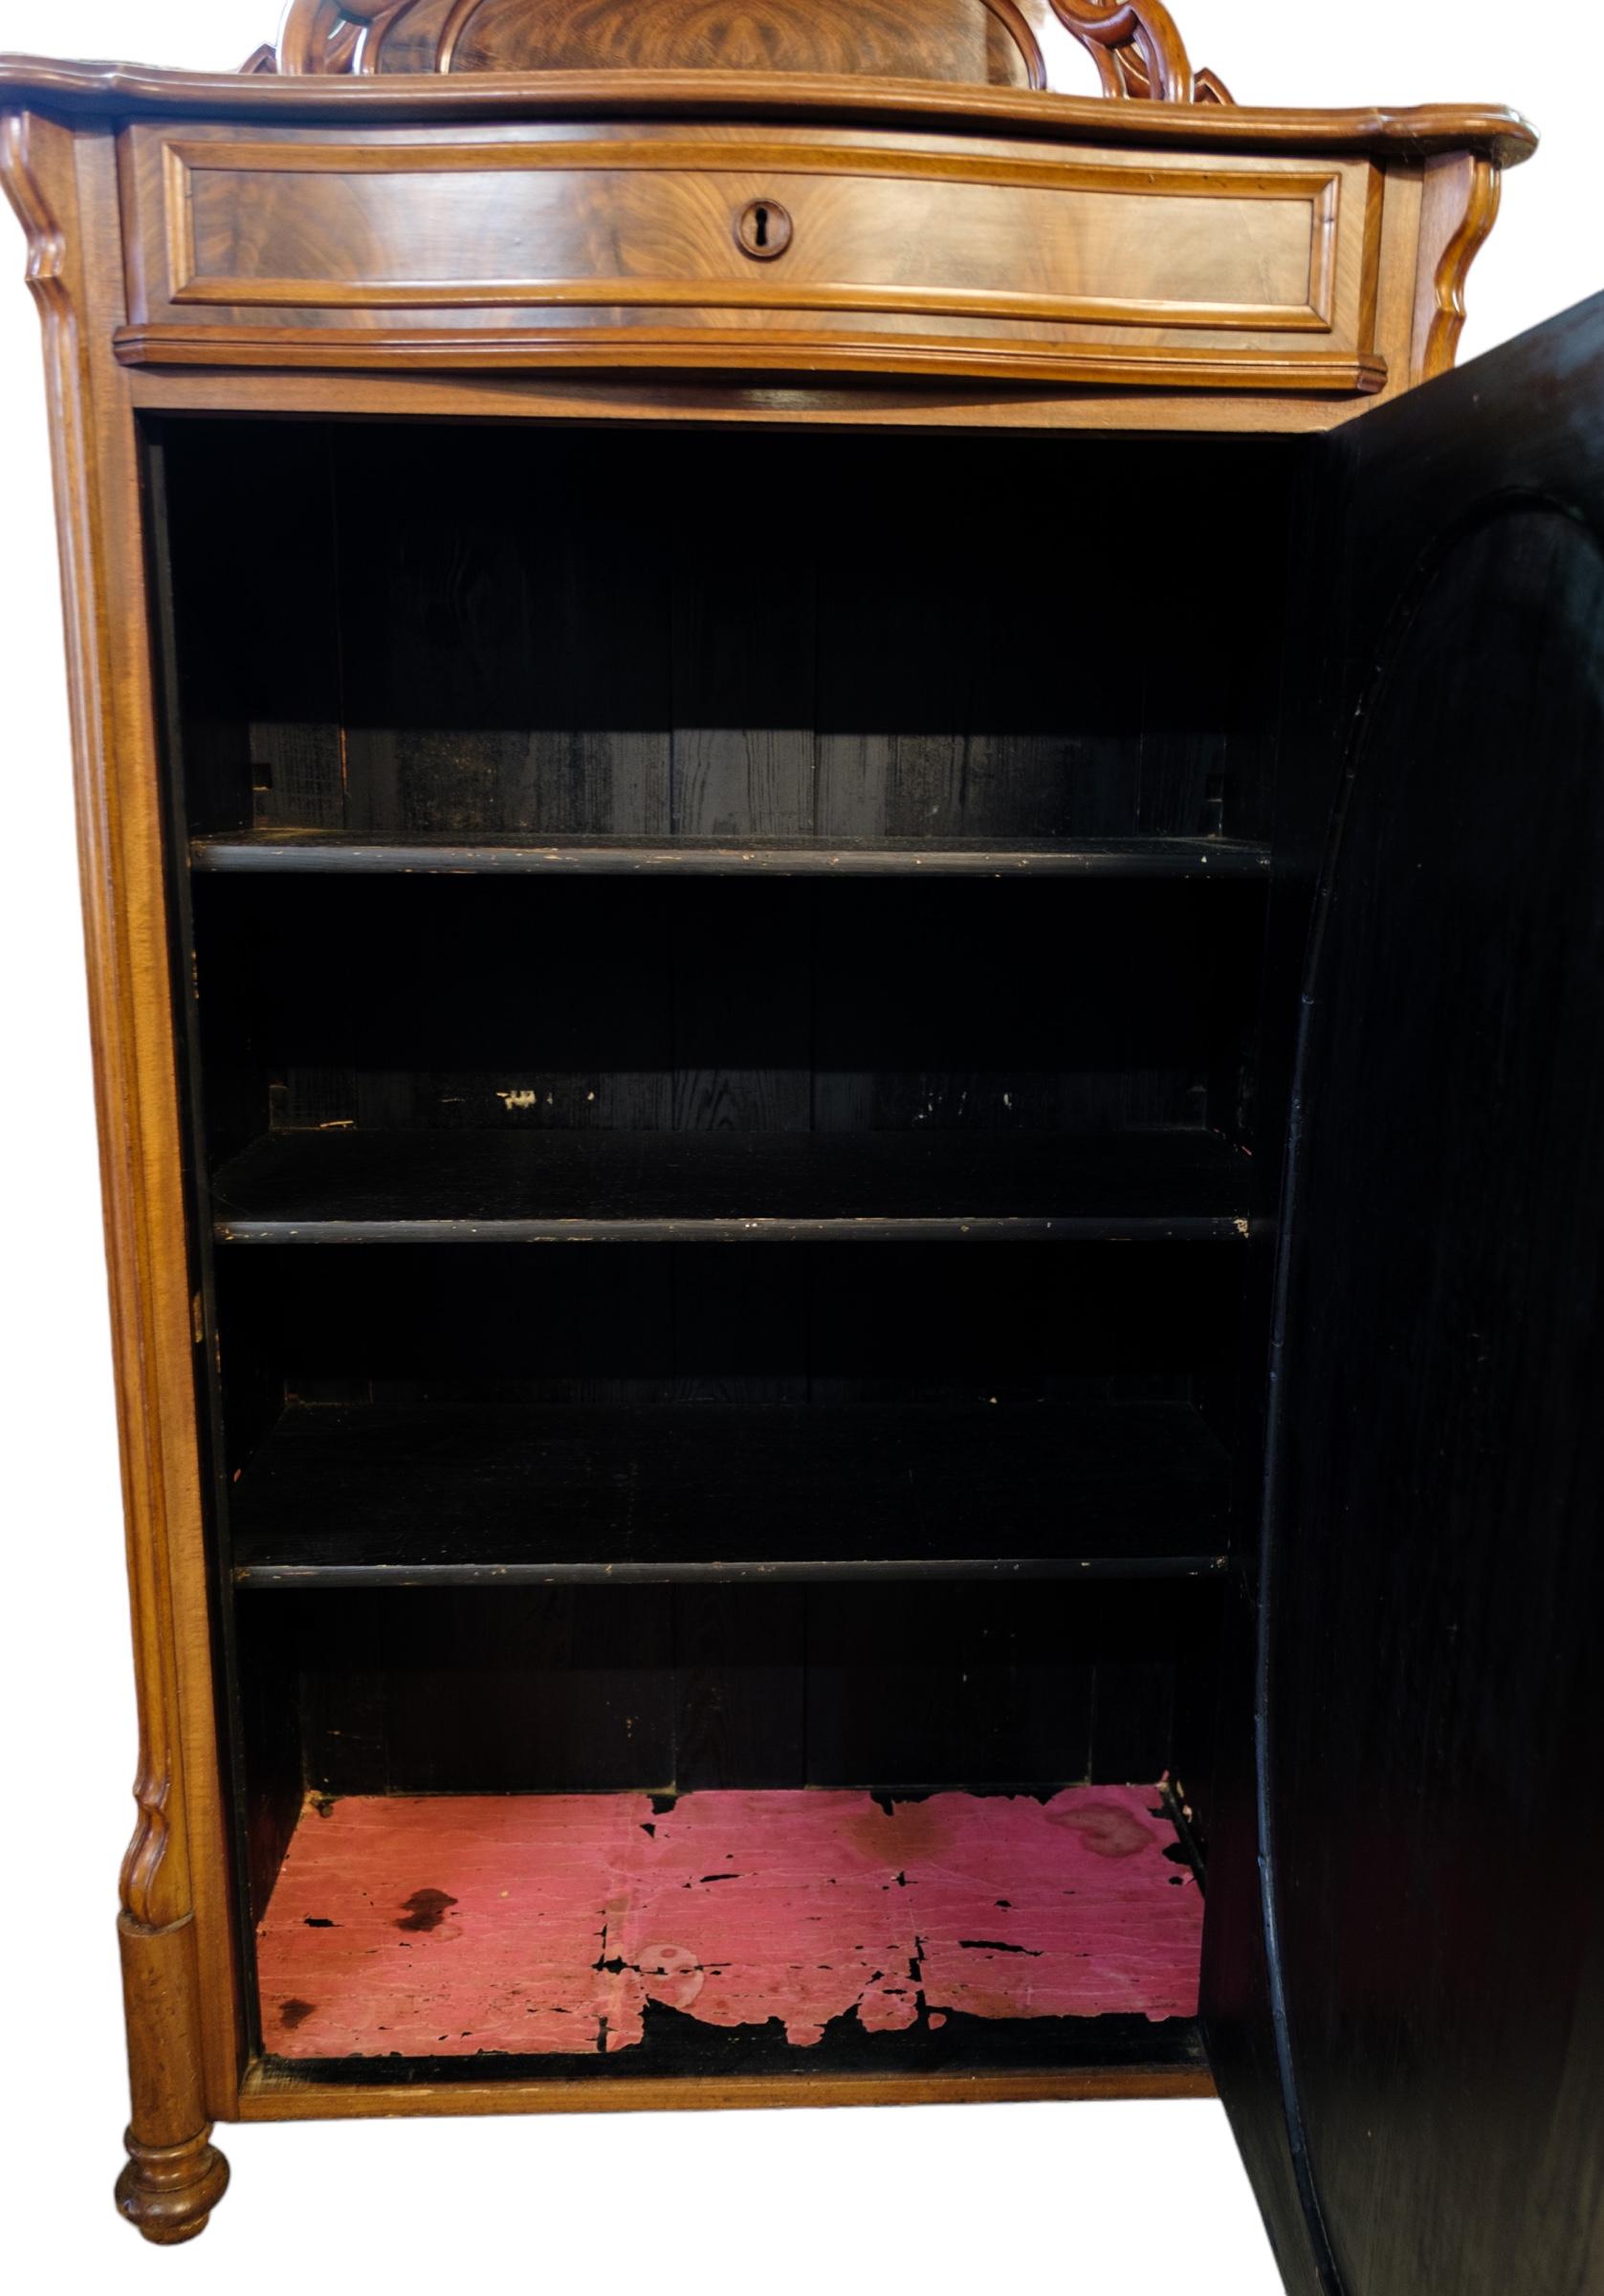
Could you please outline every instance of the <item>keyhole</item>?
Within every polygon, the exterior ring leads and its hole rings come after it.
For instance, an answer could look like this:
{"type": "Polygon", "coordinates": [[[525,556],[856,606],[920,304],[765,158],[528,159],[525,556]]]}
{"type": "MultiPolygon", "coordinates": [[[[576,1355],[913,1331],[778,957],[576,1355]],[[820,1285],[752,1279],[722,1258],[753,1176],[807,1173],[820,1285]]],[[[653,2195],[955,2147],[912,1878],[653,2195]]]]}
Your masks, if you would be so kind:
{"type": "Polygon", "coordinates": [[[793,227],[789,212],[771,198],[751,202],[736,219],[736,235],[741,250],[756,260],[771,260],[782,254],[790,243],[793,227]]]}

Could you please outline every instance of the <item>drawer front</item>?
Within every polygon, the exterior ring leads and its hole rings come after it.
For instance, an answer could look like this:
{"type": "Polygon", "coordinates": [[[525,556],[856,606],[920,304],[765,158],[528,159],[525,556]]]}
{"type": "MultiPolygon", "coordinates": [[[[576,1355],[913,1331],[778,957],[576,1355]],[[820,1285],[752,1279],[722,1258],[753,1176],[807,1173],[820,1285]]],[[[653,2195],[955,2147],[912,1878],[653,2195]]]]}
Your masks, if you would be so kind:
{"type": "Polygon", "coordinates": [[[1380,180],[1368,162],[1197,161],[913,136],[586,128],[430,139],[131,129],[127,359],[298,364],[795,365],[1331,391],[1377,388],[1386,377],[1373,347],[1380,180]]]}

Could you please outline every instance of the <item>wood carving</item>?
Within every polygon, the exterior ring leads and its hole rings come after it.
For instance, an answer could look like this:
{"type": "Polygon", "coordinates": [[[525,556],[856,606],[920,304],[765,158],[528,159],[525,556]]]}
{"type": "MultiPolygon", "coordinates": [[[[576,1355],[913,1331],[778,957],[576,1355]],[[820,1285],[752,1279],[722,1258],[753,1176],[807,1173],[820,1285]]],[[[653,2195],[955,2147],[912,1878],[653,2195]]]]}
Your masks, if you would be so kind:
{"type": "Polygon", "coordinates": [[[1230,102],[1229,95],[1218,77],[1208,72],[1195,74],[1176,26],[1161,0],[1051,0],[1056,13],[1078,41],[1091,51],[1108,96],[1185,103],[1196,101],[1230,102]]]}
{"type": "Polygon", "coordinates": [[[1466,320],[1466,287],[1470,269],[1496,223],[1502,196],[1502,172],[1490,160],[1479,158],[1469,163],[1469,189],[1462,216],[1439,259],[1434,279],[1436,307],[1426,341],[1422,380],[1448,372],[1453,367],[1466,320]]]}
{"type": "Polygon", "coordinates": [[[742,7],[726,0],[291,0],[276,47],[258,50],[244,69],[307,76],[663,68],[854,75],[1051,89],[1069,85],[1063,68],[1064,33],[1091,54],[1107,95],[1179,103],[1230,101],[1215,75],[1194,71],[1174,20],[1160,0],[763,0],[742,7]]]}
{"type": "Polygon", "coordinates": [[[206,2228],[210,2213],[227,2189],[230,2172],[226,2157],[209,2142],[211,2129],[209,2123],[194,2135],[172,2146],[157,2147],[141,2144],[130,2128],[125,2141],[129,2158],[116,2188],[119,2211],[156,2245],[176,2245],[197,2237],[206,2228]]]}
{"type": "Polygon", "coordinates": [[[0,116],[0,181],[23,228],[26,239],[26,280],[38,304],[47,332],[47,355],[53,362],[61,345],[58,335],[72,328],[72,310],[64,276],[65,239],[30,165],[28,116],[16,111],[0,116]]]}
{"type": "Polygon", "coordinates": [[[278,39],[275,63],[262,64],[259,53],[247,69],[272,69],[290,74],[337,74],[374,70],[379,46],[393,18],[407,11],[411,0],[291,0],[278,39]]]}

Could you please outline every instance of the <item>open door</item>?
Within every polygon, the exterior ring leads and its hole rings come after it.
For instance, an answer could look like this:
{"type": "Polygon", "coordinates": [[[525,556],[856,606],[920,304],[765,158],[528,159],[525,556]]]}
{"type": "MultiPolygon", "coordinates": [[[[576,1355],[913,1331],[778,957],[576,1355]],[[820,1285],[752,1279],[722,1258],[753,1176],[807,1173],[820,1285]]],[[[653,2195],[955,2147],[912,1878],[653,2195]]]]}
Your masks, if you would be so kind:
{"type": "Polygon", "coordinates": [[[1570,2296],[1604,2288],[1604,1832],[1597,1806],[1604,1677],[1604,312],[1603,298],[1448,379],[1354,423],[1323,447],[1295,637],[1278,846],[1282,931],[1303,951],[1273,1308],[1258,1643],[1251,1845],[1212,1883],[1205,2012],[1214,2062],[1290,2289],[1342,2296],[1570,2296]]]}

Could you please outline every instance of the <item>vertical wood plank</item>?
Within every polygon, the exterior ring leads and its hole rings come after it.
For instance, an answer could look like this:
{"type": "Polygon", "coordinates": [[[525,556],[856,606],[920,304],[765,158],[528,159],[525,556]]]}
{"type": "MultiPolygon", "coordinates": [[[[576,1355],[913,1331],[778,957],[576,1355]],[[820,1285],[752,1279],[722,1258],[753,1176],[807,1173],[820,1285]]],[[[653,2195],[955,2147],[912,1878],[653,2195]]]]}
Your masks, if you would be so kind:
{"type": "Polygon", "coordinates": [[[815,828],[816,575],[813,540],[819,526],[802,495],[793,441],[680,440],[675,469],[672,577],[673,714],[671,828],[675,834],[750,839],[811,834],[815,828]],[[784,549],[761,546],[758,537],[783,533],[784,549]]]}
{"type": "Polygon", "coordinates": [[[344,694],[353,828],[370,831],[525,830],[537,834],[655,834],[668,828],[670,671],[667,626],[668,541],[640,440],[612,440],[606,456],[558,433],[521,438],[511,453],[497,436],[457,430],[409,467],[407,488],[396,489],[392,435],[382,431],[351,434],[339,469],[344,694]]]}
{"type": "Polygon", "coordinates": [[[807,1131],[811,1125],[813,987],[809,967],[808,922],[815,887],[734,881],[702,891],[692,885],[677,887],[667,924],[673,1004],[673,1126],[675,1130],[807,1131]]]}
{"type": "Polygon", "coordinates": [[[900,1585],[816,1586],[807,1588],[807,1783],[817,1786],[925,1787],[958,1777],[963,1736],[958,1697],[962,1668],[962,1627],[949,1589],[900,1585]]]}
{"type": "Polygon", "coordinates": [[[1043,1584],[1023,1599],[1019,1588],[993,1584],[955,1589],[963,1645],[961,1705],[964,1742],[959,1777],[974,1784],[1052,1784],[1081,1780],[1089,1776],[1093,1668],[1076,1628],[1076,1610],[1089,1589],[1043,1584]]]}
{"type": "Polygon", "coordinates": [[[795,1788],[807,1783],[805,1635],[806,1593],[801,1587],[680,1587],[673,1589],[677,1767],[678,1791],[739,1786],[795,1788]]]}

